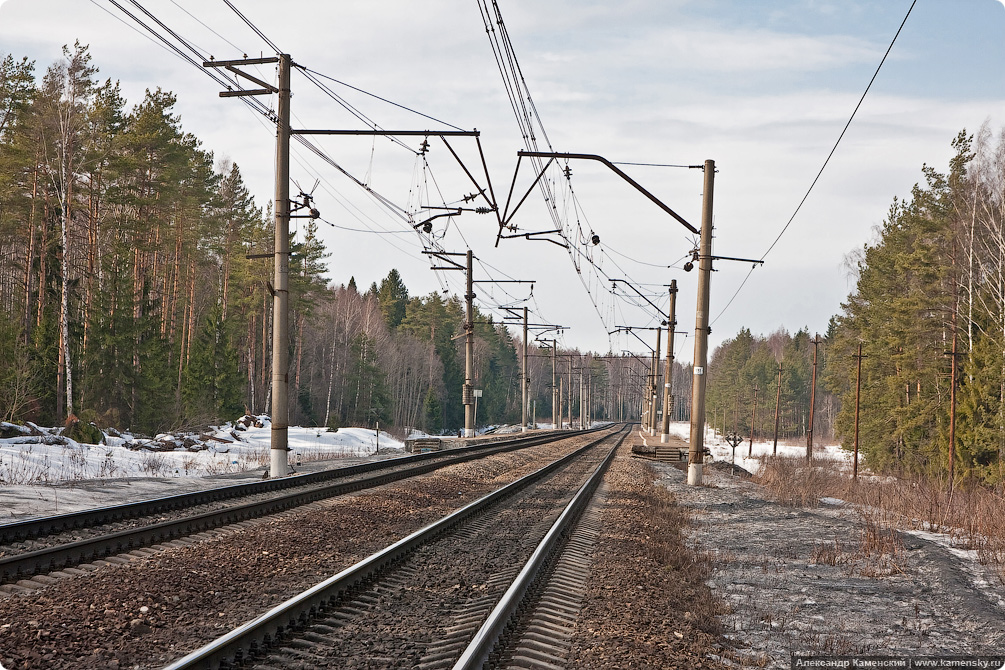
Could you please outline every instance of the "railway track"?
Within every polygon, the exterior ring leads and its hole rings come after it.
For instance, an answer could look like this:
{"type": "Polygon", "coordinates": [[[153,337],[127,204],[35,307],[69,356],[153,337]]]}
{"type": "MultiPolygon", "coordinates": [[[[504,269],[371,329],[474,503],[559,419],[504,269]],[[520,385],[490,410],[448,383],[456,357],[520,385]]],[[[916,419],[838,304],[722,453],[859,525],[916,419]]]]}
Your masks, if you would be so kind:
{"type": "Polygon", "coordinates": [[[321,500],[362,490],[427,473],[443,467],[513,450],[535,446],[580,433],[562,433],[520,438],[357,465],[279,479],[231,486],[128,504],[0,525],[0,585],[23,580],[218,528],[285,511],[321,500]]]}
{"type": "MultiPolygon", "coordinates": [[[[480,667],[489,656],[498,657],[510,642],[502,633],[512,627],[513,617],[527,597],[540,599],[541,578],[558,570],[563,561],[554,559],[601,480],[602,473],[627,433],[625,428],[607,434],[544,467],[473,502],[350,567],[174,663],[167,669],[254,667],[259,669],[349,667],[351,659],[368,667],[449,668],[469,657],[468,667],[480,667]]],[[[582,556],[577,563],[584,570],[582,556]]]]}

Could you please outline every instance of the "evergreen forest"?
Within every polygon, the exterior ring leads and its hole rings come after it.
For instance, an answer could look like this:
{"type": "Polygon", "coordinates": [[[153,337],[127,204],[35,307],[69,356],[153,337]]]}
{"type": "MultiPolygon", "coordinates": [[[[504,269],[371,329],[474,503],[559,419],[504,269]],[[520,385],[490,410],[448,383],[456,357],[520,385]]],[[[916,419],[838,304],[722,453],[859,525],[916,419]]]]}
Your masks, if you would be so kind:
{"type": "Polygon", "coordinates": [[[1005,148],[1005,132],[996,137],[985,124],[975,135],[962,131],[952,140],[953,156],[946,171],[922,165],[922,179],[905,199],[895,198],[872,240],[846,257],[855,286],[815,348],[806,329],[792,335],[782,330],[763,338],[744,330],[715,350],[709,362],[708,419],[720,430],[749,436],[751,420],[760,439],[773,439],[777,398],[781,438],[805,438],[814,348],[818,361],[814,442],[837,438],[845,448],[854,448],[856,430],[863,463],[877,472],[998,484],[1005,481],[1005,148]],[[755,385],[759,389],[756,416],[753,407],[755,385]]]}
{"type": "MultiPolygon", "coordinates": [[[[270,202],[263,208],[246,189],[238,164],[219,160],[182,126],[172,93],[157,89],[129,108],[115,81],[101,79],[86,47],[77,43],[42,73],[28,60],[0,57],[0,352],[0,419],[60,425],[70,417],[143,434],[232,420],[244,413],[270,412],[274,224],[270,202]]],[[[325,277],[327,254],[312,220],[291,239],[290,284],[290,420],[294,425],[412,427],[432,432],[453,431],[463,425],[463,303],[458,297],[442,295],[412,296],[396,270],[362,292],[351,277],[335,284],[325,277]]],[[[541,421],[552,420],[552,370],[561,381],[563,416],[637,415],[642,393],[638,362],[529,345],[531,407],[541,421]]],[[[475,313],[474,385],[483,391],[478,410],[478,425],[521,421],[521,343],[487,314],[475,313]]]]}
{"type": "MultiPolygon", "coordinates": [[[[114,80],[101,79],[86,46],[75,44],[43,72],[27,59],[0,57],[0,410],[0,420],[61,424],[70,416],[147,434],[222,421],[270,409],[273,215],[271,202],[258,203],[245,185],[238,164],[219,160],[181,125],[174,94],[157,88],[129,107],[114,80]]],[[[814,432],[816,443],[836,439],[850,449],[857,433],[864,464],[881,472],[1002,482],[1005,429],[1005,137],[983,126],[975,135],[959,132],[947,170],[922,165],[921,180],[905,198],[895,198],[873,239],[847,256],[855,287],[820,337],[806,330],[757,335],[743,329],[712,352],[708,368],[707,421],[720,432],[771,440],[777,419],[779,439],[806,440],[813,373],[816,377],[814,432]]],[[[308,222],[291,238],[290,419],[295,425],[416,427],[429,432],[454,431],[463,424],[463,301],[448,294],[411,295],[396,269],[362,292],[351,277],[332,281],[315,221],[308,222]]],[[[638,418],[646,386],[648,361],[629,356],[605,356],[529,344],[530,397],[538,420],[552,420],[553,363],[564,417],[638,418]]],[[[522,343],[488,314],[476,313],[475,386],[481,389],[479,425],[520,422],[522,343]]],[[[674,419],[688,419],[690,367],[674,365],[674,419]]]]}

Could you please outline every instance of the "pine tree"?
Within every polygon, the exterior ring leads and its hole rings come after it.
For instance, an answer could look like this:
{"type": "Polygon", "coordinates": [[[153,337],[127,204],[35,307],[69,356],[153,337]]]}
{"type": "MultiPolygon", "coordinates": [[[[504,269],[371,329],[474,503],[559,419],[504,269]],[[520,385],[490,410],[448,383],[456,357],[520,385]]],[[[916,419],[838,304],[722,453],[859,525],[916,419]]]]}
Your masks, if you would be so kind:
{"type": "Polygon", "coordinates": [[[396,329],[405,317],[407,304],[409,299],[408,292],[397,270],[392,268],[385,279],[381,283],[376,293],[384,319],[388,326],[392,330],[396,329]]]}

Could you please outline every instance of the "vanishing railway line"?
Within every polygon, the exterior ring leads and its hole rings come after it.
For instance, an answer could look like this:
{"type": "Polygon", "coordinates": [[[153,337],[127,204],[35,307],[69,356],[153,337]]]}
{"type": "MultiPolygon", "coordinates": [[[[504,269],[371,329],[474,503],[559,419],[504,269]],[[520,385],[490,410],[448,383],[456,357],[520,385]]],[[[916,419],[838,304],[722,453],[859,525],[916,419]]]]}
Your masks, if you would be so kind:
{"type": "Polygon", "coordinates": [[[237,667],[274,668],[345,667],[347,659],[363,659],[380,667],[480,668],[487,662],[534,658],[544,661],[567,637],[555,620],[575,612],[576,569],[584,570],[583,535],[567,541],[576,521],[588,505],[608,463],[627,434],[626,428],[604,433],[586,445],[426,526],[298,595],[170,665],[170,670],[237,667]],[[555,554],[569,543],[571,558],[555,554]],[[536,619],[521,621],[517,615],[522,609],[536,619]],[[543,583],[542,575],[554,576],[554,583],[543,583]]]}
{"type": "Polygon", "coordinates": [[[448,466],[504,452],[540,445],[579,433],[522,437],[439,452],[432,452],[278,479],[231,486],[133,503],[0,525],[0,584],[11,583],[112,556],[248,520],[282,512],[328,498],[379,486],[430,472],[448,466]]]}

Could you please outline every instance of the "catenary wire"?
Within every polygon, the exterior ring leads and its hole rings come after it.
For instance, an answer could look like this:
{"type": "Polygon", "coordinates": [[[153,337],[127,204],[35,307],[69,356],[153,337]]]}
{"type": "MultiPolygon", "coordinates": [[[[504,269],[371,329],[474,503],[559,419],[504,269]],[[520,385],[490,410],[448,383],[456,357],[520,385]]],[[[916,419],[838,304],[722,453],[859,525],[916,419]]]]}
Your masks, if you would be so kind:
{"type": "Polygon", "coordinates": [[[455,130],[462,131],[463,129],[450,123],[423,113],[401,104],[395,102],[324,74],[320,72],[301,65],[296,65],[299,69],[350,89],[376,99],[380,101],[430,120],[435,121],[455,130]]]}

